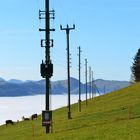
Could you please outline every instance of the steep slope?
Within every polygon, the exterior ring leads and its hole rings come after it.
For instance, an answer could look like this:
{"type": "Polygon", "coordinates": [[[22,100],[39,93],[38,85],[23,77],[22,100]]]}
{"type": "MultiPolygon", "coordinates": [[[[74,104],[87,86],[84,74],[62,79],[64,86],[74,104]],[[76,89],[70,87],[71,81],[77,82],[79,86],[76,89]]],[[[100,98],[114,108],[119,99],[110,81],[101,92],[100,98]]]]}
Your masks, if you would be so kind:
{"type": "Polygon", "coordinates": [[[72,119],[67,121],[67,107],[62,108],[54,111],[53,114],[53,133],[45,135],[45,129],[41,125],[41,117],[35,121],[21,122],[11,126],[4,126],[6,125],[0,127],[0,140],[8,140],[6,139],[14,140],[22,140],[29,139],[42,140],[46,139],[53,140],[139,140],[140,136],[139,130],[140,126],[140,83],[128,87],[118,91],[88,100],[88,105],[86,108],[85,102],[82,102],[82,112],[78,112],[78,104],[72,105],[72,119]]]}

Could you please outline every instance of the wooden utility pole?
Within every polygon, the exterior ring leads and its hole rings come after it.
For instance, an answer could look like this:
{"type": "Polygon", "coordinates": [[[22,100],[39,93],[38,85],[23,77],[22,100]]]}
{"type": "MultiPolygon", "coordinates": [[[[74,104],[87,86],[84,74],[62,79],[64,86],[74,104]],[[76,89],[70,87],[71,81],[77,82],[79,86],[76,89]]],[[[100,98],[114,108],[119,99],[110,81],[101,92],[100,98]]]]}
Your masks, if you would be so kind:
{"type": "Polygon", "coordinates": [[[94,83],[93,74],[93,70],[92,73],[92,83],[91,81],[92,89],[92,99],[94,96],[93,97],[94,92],[94,83]]]}
{"type": "Polygon", "coordinates": [[[81,111],[81,50],[80,45],[78,48],[79,52],[78,57],[79,55],[79,94],[78,107],[80,113],[81,111]]]}
{"type": "Polygon", "coordinates": [[[104,95],[106,92],[106,86],[104,86],[104,95]]]}
{"type": "Polygon", "coordinates": [[[91,67],[89,65],[89,97],[91,100],[91,67]]]}
{"type": "Polygon", "coordinates": [[[86,107],[87,105],[87,59],[85,59],[85,81],[86,85],[85,89],[86,93],[86,107]]]}
{"type": "Polygon", "coordinates": [[[71,110],[70,95],[70,58],[69,43],[69,36],[70,30],[74,30],[75,29],[75,25],[74,24],[72,28],[69,28],[68,24],[66,28],[61,27],[63,26],[61,25],[60,24],[60,29],[63,30],[67,31],[66,32],[67,46],[67,68],[68,82],[68,119],[72,119],[71,114],[71,110]]]}

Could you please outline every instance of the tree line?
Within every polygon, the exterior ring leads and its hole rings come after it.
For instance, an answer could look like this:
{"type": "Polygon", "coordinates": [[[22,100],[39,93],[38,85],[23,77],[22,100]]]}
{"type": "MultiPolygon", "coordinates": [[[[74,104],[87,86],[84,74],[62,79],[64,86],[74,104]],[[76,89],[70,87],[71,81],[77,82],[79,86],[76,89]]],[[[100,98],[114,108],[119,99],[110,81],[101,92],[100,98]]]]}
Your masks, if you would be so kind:
{"type": "Polygon", "coordinates": [[[133,61],[134,61],[131,68],[132,73],[131,78],[131,82],[140,82],[140,48],[139,48],[135,56],[133,61]]]}

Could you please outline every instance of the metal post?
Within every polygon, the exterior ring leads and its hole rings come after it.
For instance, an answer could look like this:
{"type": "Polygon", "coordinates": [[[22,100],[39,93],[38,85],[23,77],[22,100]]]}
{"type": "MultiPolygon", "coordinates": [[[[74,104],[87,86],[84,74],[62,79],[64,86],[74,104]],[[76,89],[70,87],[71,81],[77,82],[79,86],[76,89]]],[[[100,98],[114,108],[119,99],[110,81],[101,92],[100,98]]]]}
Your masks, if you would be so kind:
{"type": "MultiPolygon", "coordinates": [[[[54,12],[55,12],[54,10],[50,11],[49,8],[49,0],[45,0],[45,11],[43,11],[39,10],[39,19],[45,19],[45,29],[39,29],[39,31],[44,31],[45,33],[45,39],[42,39],[41,42],[41,47],[45,47],[45,64],[42,60],[41,69],[41,75],[44,79],[45,77],[45,88],[46,86],[45,95],[46,95],[45,99],[46,103],[45,106],[45,110],[49,112],[50,110],[50,105],[49,107],[50,103],[49,99],[50,93],[50,78],[52,77],[53,73],[53,65],[50,58],[50,47],[53,47],[53,41],[54,40],[50,39],[50,31],[55,31],[55,29],[50,29],[50,19],[54,19],[54,12]],[[49,16],[52,15],[52,17],[49,16]]],[[[52,124],[47,124],[45,125],[46,127],[46,133],[49,133],[50,132],[50,128],[52,124]]],[[[52,116],[50,115],[51,118],[48,119],[52,120],[52,116]]]]}
{"type": "MultiPolygon", "coordinates": [[[[45,35],[46,40],[50,40],[50,30],[49,32],[50,27],[50,23],[49,8],[49,0],[45,0],[45,12],[46,10],[45,14],[46,20],[45,21],[46,25],[45,26],[46,30],[45,35]]],[[[49,110],[49,98],[50,90],[49,92],[50,88],[49,89],[50,82],[49,77],[46,76],[45,80],[46,78],[46,110],[49,110]]],[[[50,48],[47,46],[50,46],[49,43],[49,41],[46,41],[46,46],[48,47],[46,47],[45,51],[46,57],[46,61],[45,59],[46,63],[45,61],[46,64],[50,62],[50,48]]],[[[47,125],[46,128],[46,133],[49,133],[49,127],[51,126],[47,125]]]]}
{"type": "Polygon", "coordinates": [[[86,89],[86,107],[87,105],[87,59],[85,59],[85,77],[86,89]]]}
{"type": "Polygon", "coordinates": [[[73,28],[69,28],[68,24],[66,28],[62,28],[62,25],[60,25],[60,29],[63,30],[67,31],[66,32],[67,42],[67,68],[68,82],[68,119],[72,119],[71,114],[71,107],[70,103],[71,105],[70,100],[70,57],[69,44],[69,34],[70,30],[74,30],[75,29],[75,25],[73,25],[73,28]]]}
{"type": "MultiPolygon", "coordinates": [[[[49,15],[49,0],[46,0],[45,2],[45,6],[46,10],[45,8],[46,13],[45,11],[46,15],[45,13],[46,21],[45,20],[46,24],[45,27],[46,25],[46,29],[45,36],[46,40],[49,40],[50,38],[50,30],[49,32],[50,27],[49,22],[50,21],[49,18],[50,20],[49,15]]],[[[50,81],[48,77],[46,77],[46,110],[49,110],[49,89],[50,81]]],[[[45,61],[46,65],[49,61],[50,63],[50,48],[48,47],[46,47],[45,51],[47,52],[45,52],[46,56],[46,61],[45,59],[46,63],[45,61]]],[[[50,46],[49,45],[49,41],[47,41],[46,44],[46,46],[50,46]]]]}
{"type": "Polygon", "coordinates": [[[79,55],[79,94],[78,107],[80,113],[81,111],[81,50],[80,45],[78,48],[79,52],[78,57],[79,55]]]}

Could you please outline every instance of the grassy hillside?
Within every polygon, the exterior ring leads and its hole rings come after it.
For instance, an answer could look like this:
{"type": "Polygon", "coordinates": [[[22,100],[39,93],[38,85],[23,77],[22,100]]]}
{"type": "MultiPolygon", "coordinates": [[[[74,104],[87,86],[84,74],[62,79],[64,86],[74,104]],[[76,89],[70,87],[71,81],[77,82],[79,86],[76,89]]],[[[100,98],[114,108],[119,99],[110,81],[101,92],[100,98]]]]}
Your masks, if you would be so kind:
{"type": "Polygon", "coordinates": [[[0,140],[57,140],[140,140],[140,83],[134,85],[124,89],[92,99],[88,101],[88,106],[86,107],[84,101],[82,104],[82,111],[83,112],[79,113],[77,104],[72,105],[72,114],[73,120],[67,120],[67,107],[59,109],[53,112],[53,133],[45,135],[45,129],[41,125],[41,118],[39,118],[35,121],[23,122],[18,123],[14,125],[4,126],[6,125],[0,127],[0,140]]]}

